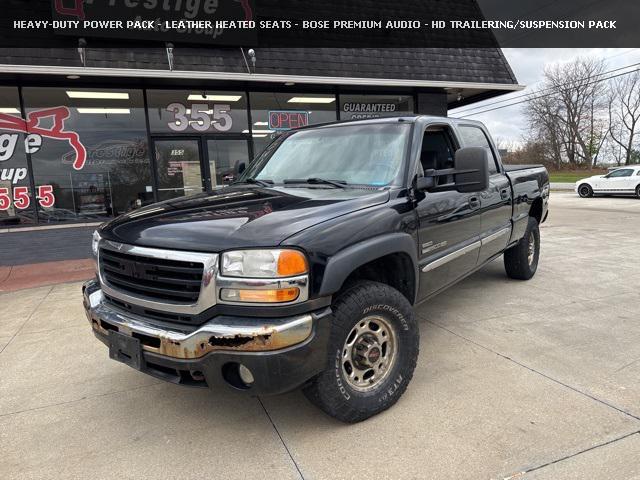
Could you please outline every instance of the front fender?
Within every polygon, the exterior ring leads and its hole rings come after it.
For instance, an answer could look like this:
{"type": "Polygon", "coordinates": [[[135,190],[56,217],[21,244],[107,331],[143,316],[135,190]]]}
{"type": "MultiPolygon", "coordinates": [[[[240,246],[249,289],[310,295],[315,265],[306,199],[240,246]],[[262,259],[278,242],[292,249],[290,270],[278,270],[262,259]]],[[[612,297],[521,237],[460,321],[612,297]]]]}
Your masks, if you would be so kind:
{"type": "Polygon", "coordinates": [[[347,277],[357,268],[379,258],[396,253],[405,253],[410,257],[414,272],[414,301],[416,297],[419,279],[418,272],[417,246],[414,238],[409,233],[391,233],[371,238],[345,248],[330,258],[326,266],[319,294],[320,297],[334,294],[339,291],[347,277]]]}

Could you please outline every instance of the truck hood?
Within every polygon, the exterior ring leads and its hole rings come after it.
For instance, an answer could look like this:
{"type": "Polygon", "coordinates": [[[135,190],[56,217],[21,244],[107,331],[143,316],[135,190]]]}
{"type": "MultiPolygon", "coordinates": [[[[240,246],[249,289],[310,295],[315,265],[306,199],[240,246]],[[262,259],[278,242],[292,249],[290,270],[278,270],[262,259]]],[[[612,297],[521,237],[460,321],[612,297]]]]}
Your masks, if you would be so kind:
{"type": "Polygon", "coordinates": [[[125,214],[104,225],[99,231],[104,238],[119,242],[151,247],[196,251],[213,252],[234,248],[266,246],[277,246],[288,237],[316,224],[362,209],[388,202],[389,191],[350,188],[346,189],[306,187],[279,187],[265,188],[254,186],[239,185],[216,189],[211,193],[178,198],[148,206],[125,214]]]}

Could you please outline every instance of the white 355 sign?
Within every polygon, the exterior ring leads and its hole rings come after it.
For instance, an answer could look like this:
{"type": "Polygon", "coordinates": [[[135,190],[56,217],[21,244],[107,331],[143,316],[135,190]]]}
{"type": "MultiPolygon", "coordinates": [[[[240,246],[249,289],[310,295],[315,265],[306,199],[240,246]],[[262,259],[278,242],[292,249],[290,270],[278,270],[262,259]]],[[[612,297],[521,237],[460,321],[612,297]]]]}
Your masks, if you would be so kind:
{"type": "Polygon", "coordinates": [[[194,104],[189,108],[180,103],[171,103],[166,108],[167,111],[172,113],[174,117],[174,121],[168,123],[168,127],[172,130],[178,132],[184,131],[191,126],[194,130],[202,132],[208,131],[212,126],[219,131],[227,131],[231,129],[232,125],[232,118],[229,113],[230,109],[230,105],[214,105],[212,111],[207,104],[194,104]]]}

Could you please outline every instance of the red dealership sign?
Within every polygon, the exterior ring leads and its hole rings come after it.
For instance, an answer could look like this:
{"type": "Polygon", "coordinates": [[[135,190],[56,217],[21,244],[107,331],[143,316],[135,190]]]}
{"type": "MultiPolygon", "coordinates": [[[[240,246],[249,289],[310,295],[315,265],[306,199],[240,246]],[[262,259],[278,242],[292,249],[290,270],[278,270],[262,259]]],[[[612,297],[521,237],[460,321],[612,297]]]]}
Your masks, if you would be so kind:
{"type": "Polygon", "coordinates": [[[28,134],[59,140],[67,141],[75,152],[75,157],[73,161],[73,168],[80,171],[84,166],[88,155],[85,147],[81,142],[79,136],[76,132],[65,130],[65,121],[69,118],[70,114],[69,108],[62,106],[60,107],[55,107],[29,112],[26,120],[13,115],[0,113],[0,130],[6,130],[28,134]],[[39,126],[42,119],[52,118],[53,125],[47,128],[39,126]]]}

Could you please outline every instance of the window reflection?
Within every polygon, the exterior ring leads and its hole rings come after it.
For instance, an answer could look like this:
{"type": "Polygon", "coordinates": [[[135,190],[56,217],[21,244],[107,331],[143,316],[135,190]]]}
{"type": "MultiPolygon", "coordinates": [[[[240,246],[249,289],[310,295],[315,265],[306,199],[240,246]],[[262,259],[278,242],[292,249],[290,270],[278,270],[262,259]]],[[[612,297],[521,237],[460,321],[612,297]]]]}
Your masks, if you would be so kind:
{"type": "MultiPolygon", "coordinates": [[[[62,134],[43,137],[41,149],[31,155],[35,185],[50,185],[55,199],[52,205],[45,206],[38,204],[40,222],[45,223],[72,221],[95,221],[121,214],[153,201],[153,193],[142,91],[136,90],[57,88],[24,88],[23,92],[26,114],[45,111],[52,107],[64,107],[68,116],[63,122],[62,134]],[[86,151],[86,160],[78,163],[79,153],[63,135],[75,134],[86,151]]],[[[56,118],[43,117],[40,127],[56,131],[56,118]]]]}

